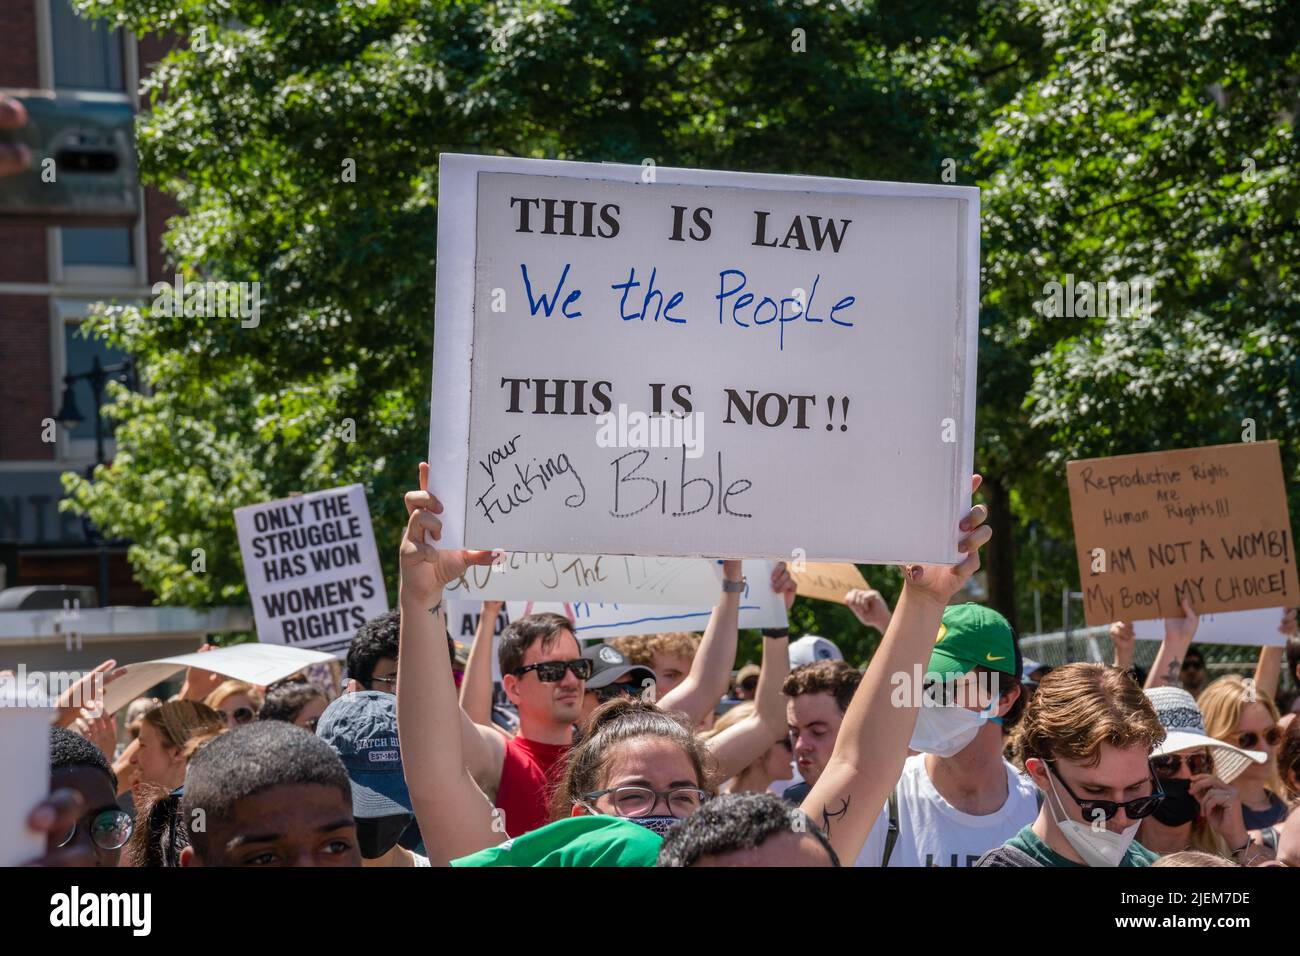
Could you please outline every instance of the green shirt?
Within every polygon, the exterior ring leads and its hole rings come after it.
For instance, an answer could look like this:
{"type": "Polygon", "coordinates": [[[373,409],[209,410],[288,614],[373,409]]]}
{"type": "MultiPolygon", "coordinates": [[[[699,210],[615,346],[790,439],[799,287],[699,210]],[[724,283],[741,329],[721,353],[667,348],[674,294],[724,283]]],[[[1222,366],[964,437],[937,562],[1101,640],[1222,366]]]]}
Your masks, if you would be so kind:
{"type": "MultiPolygon", "coordinates": [[[[1084,865],[1070,860],[1059,854],[1037,836],[1030,825],[1025,825],[1007,844],[1030,856],[1044,867],[1079,867],[1084,865]]],[[[1123,867],[1142,867],[1151,865],[1159,856],[1133,840],[1127,849],[1119,865],[1123,867]]]]}
{"type": "Polygon", "coordinates": [[[490,848],[451,861],[452,867],[654,867],[662,842],[661,837],[645,827],[618,817],[601,815],[584,815],[556,821],[490,848]]]}

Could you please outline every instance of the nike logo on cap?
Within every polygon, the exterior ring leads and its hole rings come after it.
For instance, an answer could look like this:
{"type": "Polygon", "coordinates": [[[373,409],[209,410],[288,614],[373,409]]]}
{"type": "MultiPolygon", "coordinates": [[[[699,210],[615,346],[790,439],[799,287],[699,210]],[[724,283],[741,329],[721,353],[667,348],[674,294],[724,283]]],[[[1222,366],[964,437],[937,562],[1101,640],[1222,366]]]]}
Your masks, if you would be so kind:
{"type": "Polygon", "coordinates": [[[994,662],[999,661],[1005,659],[1005,656],[995,657],[990,654],[986,654],[986,659],[990,662],[994,662]]]}

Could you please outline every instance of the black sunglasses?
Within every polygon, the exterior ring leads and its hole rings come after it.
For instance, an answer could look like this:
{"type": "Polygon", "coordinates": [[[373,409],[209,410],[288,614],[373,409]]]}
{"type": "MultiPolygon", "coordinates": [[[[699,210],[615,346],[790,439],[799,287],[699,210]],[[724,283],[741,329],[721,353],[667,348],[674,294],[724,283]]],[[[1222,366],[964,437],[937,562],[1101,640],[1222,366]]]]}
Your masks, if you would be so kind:
{"type": "Polygon", "coordinates": [[[256,715],[252,709],[248,707],[239,707],[233,711],[230,715],[237,724],[242,725],[248,723],[253,720],[256,715]]]}
{"type": "MultiPolygon", "coordinates": [[[[89,831],[93,842],[104,850],[117,850],[124,846],[129,840],[133,832],[134,822],[132,816],[125,811],[116,808],[100,810],[89,816],[89,831]]],[[[84,820],[74,824],[68,834],[57,846],[61,847],[67,846],[75,838],[78,827],[83,824],[84,820]]]]}
{"type": "Polygon", "coordinates": [[[538,680],[545,683],[554,683],[562,680],[566,669],[571,671],[577,679],[585,681],[591,677],[594,670],[594,662],[585,658],[563,661],[551,661],[532,664],[515,669],[512,673],[518,677],[529,671],[536,671],[538,680]]]}
{"type": "Polygon", "coordinates": [[[637,697],[642,689],[639,684],[622,682],[610,684],[593,691],[601,703],[621,697],[637,697]]]}
{"type": "Polygon", "coordinates": [[[1213,762],[1209,754],[1202,752],[1194,752],[1185,754],[1171,754],[1152,757],[1150,762],[1158,777],[1171,777],[1177,774],[1185,761],[1191,774],[1196,775],[1211,773],[1213,762]]]}
{"type": "Polygon", "coordinates": [[[1261,739],[1271,747],[1276,747],[1283,738],[1283,731],[1275,726],[1262,734],[1254,732],[1243,732],[1238,735],[1238,747],[1247,750],[1254,750],[1261,739]]]}
{"type": "Polygon", "coordinates": [[[1097,811],[1101,811],[1107,821],[1114,818],[1122,807],[1130,819],[1139,819],[1149,816],[1166,796],[1160,784],[1158,776],[1152,773],[1156,791],[1149,795],[1122,802],[1092,799],[1082,799],[1077,796],[1057,771],[1052,761],[1046,761],[1050,771],[1061,783],[1067,792],[1080,808],[1085,819],[1089,821],[1095,820],[1097,811]]]}

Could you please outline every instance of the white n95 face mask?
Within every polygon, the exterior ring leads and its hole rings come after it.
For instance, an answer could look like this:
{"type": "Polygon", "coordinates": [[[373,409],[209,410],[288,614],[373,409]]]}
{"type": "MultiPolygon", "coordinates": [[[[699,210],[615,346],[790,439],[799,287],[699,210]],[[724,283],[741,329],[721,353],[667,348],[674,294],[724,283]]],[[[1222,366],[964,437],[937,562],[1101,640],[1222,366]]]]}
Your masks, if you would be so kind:
{"type": "MultiPolygon", "coordinates": [[[[1140,826],[1140,821],[1117,833],[1105,828],[1069,819],[1056,819],[1056,811],[1052,809],[1053,818],[1066,840],[1089,867],[1119,867],[1140,826]]],[[[1064,805],[1057,791],[1049,768],[1048,779],[1053,793],[1064,814],[1064,805]]]]}
{"type": "Polygon", "coordinates": [[[951,757],[969,745],[988,718],[980,713],[956,706],[927,706],[920,706],[915,728],[909,746],[911,750],[943,757],[951,757]]]}

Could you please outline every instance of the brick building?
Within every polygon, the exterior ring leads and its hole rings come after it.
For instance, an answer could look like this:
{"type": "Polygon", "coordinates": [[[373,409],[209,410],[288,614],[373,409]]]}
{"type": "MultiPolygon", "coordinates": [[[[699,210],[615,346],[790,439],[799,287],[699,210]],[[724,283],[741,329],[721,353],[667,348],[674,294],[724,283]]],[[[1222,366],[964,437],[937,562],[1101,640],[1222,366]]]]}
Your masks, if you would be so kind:
{"type": "MultiPolygon", "coordinates": [[[[76,517],[58,512],[63,471],[85,472],[95,463],[95,402],[86,380],[65,382],[65,375],[88,372],[96,358],[106,367],[121,362],[124,357],[75,333],[95,301],[148,301],[151,285],[165,276],[160,236],[177,207],[159,192],[145,188],[141,205],[144,214],[133,226],[117,228],[54,228],[0,225],[0,459],[0,588],[34,584],[99,584],[103,559],[97,535],[76,517]],[[44,422],[58,415],[68,387],[84,420],[72,429],[58,428],[57,442],[43,441],[44,422]]],[[[92,93],[117,97],[139,110],[139,78],[166,49],[155,37],[139,41],[122,30],[110,30],[101,22],[78,19],[67,0],[7,0],[0,8],[0,88],[42,88],[68,95],[92,93]]],[[[123,545],[106,546],[110,604],[142,604],[150,598],[132,579],[123,545]]],[[[105,460],[111,460],[114,449],[110,434],[104,448],[105,460]]]]}

